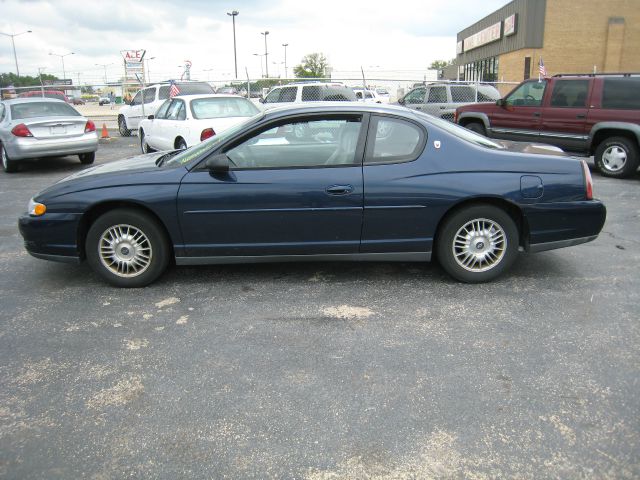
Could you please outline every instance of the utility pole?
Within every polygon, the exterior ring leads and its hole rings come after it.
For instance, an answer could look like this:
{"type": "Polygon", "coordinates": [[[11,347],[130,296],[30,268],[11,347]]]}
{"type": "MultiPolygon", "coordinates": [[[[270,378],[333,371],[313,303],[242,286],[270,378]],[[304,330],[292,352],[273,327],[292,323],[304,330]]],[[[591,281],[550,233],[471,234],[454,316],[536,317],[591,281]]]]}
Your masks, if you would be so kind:
{"type": "Polygon", "coordinates": [[[236,80],[238,78],[237,63],[236,42],[235,20],[235,18],[239,13],[238,11],[234,10],[230,13],[227,12],[227,16],[228,15],[232,17],[233,26],[234,54],[235,76],[236,80]]]}
{"type": "Polygon", "coordinates": [[[73,55],[74,53],[75,52],[71,52],[66,54],[57,54],[50,52],[49,55],[57,56],[61,58],[63,73],[63,80],[66,79],[66,74],[64,62],[64,57],[69,55],[73,55]]]}
{"type": "Polygon", "coordinates": [[[18,77],[20,76],[15,45],[14,37],[24,34],[29,33],[33,33],[31,32],[33,31],[29,30],[27,31],[21,32],[17,34],[9,34],[1,32],[0,33],[0,34],[11,37],[12,44],[15,63],[16,69],[16,73],[18,77]]]}
{"type": "Polygon", "coordinates": [[[269,31],[264,31],[266,32],[261,32],[262,35],[264,35],[265,47],[265,78],[269,78],[268,67],[268,59],[267,40],[267,36],[269,33],[269,31]]]}
{"type": "Polygon", "coordinates": [[[287,48],[289,44],[287,43],[281,45],[284,47],[284,56],[285,74],[285,78],[288,78],[287,65],[287,48]]]}

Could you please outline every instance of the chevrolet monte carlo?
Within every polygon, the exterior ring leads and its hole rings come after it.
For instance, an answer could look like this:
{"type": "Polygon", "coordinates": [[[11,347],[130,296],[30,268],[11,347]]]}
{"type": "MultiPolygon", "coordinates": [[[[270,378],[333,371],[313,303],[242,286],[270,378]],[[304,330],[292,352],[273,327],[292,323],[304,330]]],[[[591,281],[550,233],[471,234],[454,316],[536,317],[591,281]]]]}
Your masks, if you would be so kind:
{"type": "Polygon", "coordinates": [[[508,269],[521,251],[536,252],[579,244],[595,239],[603,227],[607,211],[601,202],[593,199],[591,175],[585,162],[565,156],[554,147],[491,140],[443,120],[400,107],[338,102],[273,109],[259,114],[188,150],[154,153],[96,166],[71,175],[36,195],[18,224],[27,249],[34,257],[67,262],[86,262],[113,286],[142,287],[158,278],[172,260],[179,265],[290,261],[429,261],[434,255],[449,274],[461,282],[490,281],[508,269]]]}

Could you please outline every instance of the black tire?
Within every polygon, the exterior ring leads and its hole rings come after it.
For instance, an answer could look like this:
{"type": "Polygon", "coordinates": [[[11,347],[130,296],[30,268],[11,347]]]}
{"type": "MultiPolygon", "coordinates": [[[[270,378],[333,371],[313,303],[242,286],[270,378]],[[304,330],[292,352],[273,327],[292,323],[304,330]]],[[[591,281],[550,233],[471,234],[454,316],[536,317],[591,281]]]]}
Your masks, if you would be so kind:
{"type": "Polygon", "coordinates": [[[11,160],[8,156],[7,152],[2,144],[0,144],[0,154],[2,165],[4,172],[9,173],[15,173],[18,169],[18,164],[15,160],[11,160]]]}
{"type": "Polygon", "coordinates": [[[615,178],[627,178],[634,175],[638,168],[640,159],[637,144],[632,140],[626,137],[611,137],[606,139],[598,145],[594,156],[596,168],[603,176],[615,178]]]}
{"type": "Polygon", "coordinates": [[[176,141],[175,146],[176,144],[176,149],[181,150],[187,149],[187,145],[184,139],[180,138],[176,141]]]}
{"type": "Polygon", "coordinates": [[[81,163],[86,165],[93,164],[95,160],[95,152],[90,152],[92,153],[84,153],[79,155],[79,158],[81,163]]]}
{"type": "Polygon", "coordinates": [[[126,120],[124,116],[120,115],[118,118],[118,124],[119,132],[122,137],[130,137],[131,135],[131,130],[127,128],[126,120]]]}
{"type": "Polygon", "coordinates": [[[486,136],[486,130],[483,124],[482,124],[478,122],[471,122],[467,124],[464,127],[472,131],[481,135],[486,136]]]}
{"type": "Polygon", "coordinates": [[[140,140],[141,150],[143,154],[151,153],[156,151],[156,150],[152,148],[146,143],[145,139],[145,135],[143,130],[140,130],[140,140]]]}
{"type": "Polygon", "coordinates": [[[170,252],[169,243],[164,231],[157,221],[148,215],[138,210],[124,208],[109,211],[98,218],[90,227],[85,242],[87,260],[93,270],[114,286],[130,288],[143,287],[157,279],[164,271],[168,265],[170,252]],[[101,248],[110,246],[107,240],[107,230],[120,226],[122,235],[115,245],[113,255],[103,254],[101,248]],[[137,238],[137,242],[129,241],[128,234],[137,238]],[[121,263],[115,266],[116,252],[121,263]],[[142,264],[133,263],[132,258],[138,259],[142,264]],[[142,232],[143,238],[133,234],[138,232],[142,232]],[[148,256],[148,260],[142,256],[148,256]]]}
{"type": "Polygon", "coordinates": [[[519,235],[517,226],[511,217],[502,209],[487,204],[477,204],[460,209],[447,217],[438,232],[436,247],[437,257],[441,265],[451,276],[459,281],[467,283],[478,283],[490,281],[499,276],[511,266],[517,256],[519,235]],[[461,231],[470,225],[473,230],[469,230],[470,238],[461,231]],[[464,244],[455,241],[459,234],[464,238],[464,244]],[[477,236],[473,236],[473,231],[480,232],[477,236]],[[487,232],[491,232],[490,237],[484,236],[487,232]],[[466,267],[461,264],[469,261],[466,267]]]}

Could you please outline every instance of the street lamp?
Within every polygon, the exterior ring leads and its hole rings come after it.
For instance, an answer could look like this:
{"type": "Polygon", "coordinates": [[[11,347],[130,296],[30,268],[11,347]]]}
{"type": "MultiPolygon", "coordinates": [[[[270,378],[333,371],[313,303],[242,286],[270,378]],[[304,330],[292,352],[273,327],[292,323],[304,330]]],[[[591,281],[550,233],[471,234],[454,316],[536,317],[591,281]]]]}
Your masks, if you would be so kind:
{"type": "Polygon", "coordinates": [[[57,54],[50,52],[49,55],[57,56],[61,58],[63,73],[63,80],[67,79],[66,78],[66,74],[64,62],[64,57],[67,56],[75,54],[72,52],[65,54],[57,54]]]}
{"type": "Polygon", "coordinates": [[[284,56],[285,74],[285,78],[288,78],[287,65],[287,48],[289,44],[287,43],[281,45],[284,47],[284,56]]]}
{"type": "Polygon", "coordinates": [[[234,55],[235,75],[236,80],[238,76],[237,67],[236,42],[235,23],[235,18],[239,13],[238,11],[234,10],[230,13],[227,12],[227,16],[228,15],[232,17],[233,27],[234,50],[234,55]]]}
{"type": "Polygon", "coordinates": [[[261,32],[262,35],[264,35],[265,47],[265,65],[266,69],[265,74],[266,72],[265,78],[269,78],[268,69],[268,59],[267,40],[267,36],[269,33],[269,31],[264,31],[266,32],[261,32]]]}
{"type": "MultiPolygon", "coordinates": [[[[261,75],[261,77],[264,77],[264,71],[262,63],[262,59],[260,59],[261,75]]],[[[260,57],[264,56],[264,54],[255,53],[252,55],[260,57]]]]}
{"type": "Polygon", "coordinates": [[[21,32],[17,34],[9,34],[1,32],[0,33],[0,34],[11,37],[12,44],[17,75],[18,77],[20,76],[19,71],[17,57],[15,45],[14,37],[27,33],[33,33],[31,32],[33,31],[29,30],[27,31],[21,32]]]}
{"type": "Polygon", "coordinates": [[[156,56],[145,59],[146,63],[147,82],[147,83],[151,84],[150,77],[149,62],[157,57],[154,57],[156,56]]]}
{"type": "Polygon", "coordinates": [[[105,87],[107,83],[107,76],[106,67],[114,64],[112,63],[108,64],[95,64],[96,66],[100,66],[104,67],[104,77],[105,87]]]}

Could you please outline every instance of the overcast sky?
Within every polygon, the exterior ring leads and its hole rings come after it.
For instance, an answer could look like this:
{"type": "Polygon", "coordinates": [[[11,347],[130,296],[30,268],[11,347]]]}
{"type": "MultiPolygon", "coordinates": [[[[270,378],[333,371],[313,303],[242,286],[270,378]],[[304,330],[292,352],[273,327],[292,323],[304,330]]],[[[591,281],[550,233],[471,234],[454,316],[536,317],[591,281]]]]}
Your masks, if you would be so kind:
{"type": "MultiPolygon", "coordinates": [[[[425,70],[433,60],[454,58],[456,33],[507,3],[507,0],[404,0],[400,2],[333,0],[254,0],[242,1],[194,0],[87,1],[67,0],[0,0],[0,33],[19,33],[28,29],[34,32],[15,37],[20,74],[36,75],[38,67],[62,77],[61,59],[48,53],[75,53],[64,58],[67,76],[77,82],[79,72],[81,82],[98,82],[104,78],[104,69],[94,64],[107,64],[107,79],[112,82],[122,75],[121,49],[147,49],[146,58],[155,57],[149,65],[152,80],[179,78],[185,59],[192,62],[192,78],[207,80],[226,80],[232,78],[234,69],[232,21],[226,12],[239,11],[236,21],[237,51],[239,77],[245,77],[245,66],[252,78],[260,77],[262,57],[253,56],[265,52],[263,31],[267,30],[269,73],[284,76],[284,43],[288,43],[287,64],[289,71],[309,52],[322,52],[327,56],[332,67],[339,71],[357,70],[362,66],[366,71],[425,70]]],[[[16,72],[10,38],[0,35],[0,72],[16,72]]]]}

